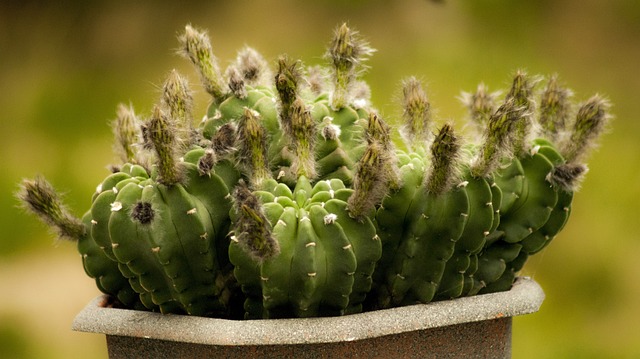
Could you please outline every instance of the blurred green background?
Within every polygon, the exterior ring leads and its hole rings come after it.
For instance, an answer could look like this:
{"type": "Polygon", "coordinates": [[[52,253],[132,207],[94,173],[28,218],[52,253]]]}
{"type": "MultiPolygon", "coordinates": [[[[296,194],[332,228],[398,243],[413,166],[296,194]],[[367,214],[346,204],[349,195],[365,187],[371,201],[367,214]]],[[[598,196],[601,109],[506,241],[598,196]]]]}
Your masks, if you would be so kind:
{"type": "Polygon", "coordinates": [[[598,150],[590,157],[590,172],[574,202],[572,218],[563,232],[546,251],[532,258],[523,272],[540,282],[548,296],[539,313],[515,319],[513,334],[514,358],[631,358],[640,356],[640,306],[638,204],[640,197],[640,2],[635,0],[443,1],[411,0],[337,1],[232,1],[197,2],[143,1],[30,2],[0,5],[0,137],[1,164],[0,193],[0,358],[106,358],[104,336],[72,332],[69,327],[74,316],[98,292],[91,279],[85,277],[73,244],[55,241],[50,231],[19,209],[13,195],[21,178],[43,174],[64,192],[72,210],[80,216],[88,207],[90,195],[107,172],[106,165],[112,161],[110,123],[118,102],[133,103],[138,113],[147,114],[159,97],[159,85],[173,67],[190,77],[196,89],[197,113],[204,114],[207,101],[188,62],[175,55],[176,35],[188,23],[208,29],[221,64],[228,64],[242,45],[253,45],[271,61],[284,52],[309,64],[324,63],[322,57],[333,28],[344,20],[357,29],[378,49],[365,78],[371,85],[374,103],[387,119],[398,118],[399,80],[415,74],[424,80],[439,123],[454,119],[461,128],[466,111],[456,97],[483,81],[493,90],[508,86],[511,74],[521,67],[533,74],[558,74],[581,101],[599,92],[611,99],[616,118],[598,150]]]}

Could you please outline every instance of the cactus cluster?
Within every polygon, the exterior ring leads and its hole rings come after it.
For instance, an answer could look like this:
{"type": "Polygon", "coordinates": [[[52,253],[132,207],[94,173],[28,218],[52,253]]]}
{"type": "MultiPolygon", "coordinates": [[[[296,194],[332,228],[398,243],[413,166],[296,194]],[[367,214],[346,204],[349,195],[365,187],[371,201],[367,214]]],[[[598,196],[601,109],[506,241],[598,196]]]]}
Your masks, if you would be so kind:
{"type": "Polygon", "coordinates": [[[254,49],[244,47],[226,71],[221,71],[206,33],[188,25],[180,38],[181,54],[193,63],[212,102],[200,124],[194,123],[192,94],[185,77],[172,70],[162,88],[161,98],[147,118],[141,118],[131,107],[120,105],[113,125],[117,152],[121,161],[95,190],[89,211],[80,219],[70,214],[50,184],[40,177],[23,181],[18,196],[26,206],[58,230],[61,237],[76,240],[85,271],[118,306],[142,310],[231,318],[271,318],[339,315],[508,290],[528,257],[545,248],[567,222],[574,192],[586,171],[585,157],[608,121],[608,102],[597,94],[574,110],[570,101],[572,94],[552,75],[542,87],[539,79],[518,70],[505,97],[488,91],[484,85],[463,97],[475,130],[465,140],[450,122],[435,128],[430,102],[420,82],[412,77],[403,82],[401,142],[394,144],[392,129],[370,104],[368,86],[360,78],[372,48],[348,25],[338,26],[327,52],[328,67],[308,67],[283,55],[277,60],[274,72],[254,49]]]}

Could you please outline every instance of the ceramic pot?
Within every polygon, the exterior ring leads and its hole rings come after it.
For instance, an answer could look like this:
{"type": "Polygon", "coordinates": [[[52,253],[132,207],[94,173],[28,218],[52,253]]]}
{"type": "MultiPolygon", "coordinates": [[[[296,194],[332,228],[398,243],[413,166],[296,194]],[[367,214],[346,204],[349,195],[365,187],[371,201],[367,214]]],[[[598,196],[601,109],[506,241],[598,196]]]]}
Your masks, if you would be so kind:
{"type": "Polygon", "coordinates": [[[316,358],[346,358],[351,357],[374,358],[509,358],[511,354],[512,317],[537,312],[544,298],[544,293],[539,285],[530,278],[520,277],[510,291],[362,313],[339,317],[242,321],[155,313],[103,307],[105,296],[96,297],[73,321],[73,330],[105,334],[110,358],[316,358]]]}

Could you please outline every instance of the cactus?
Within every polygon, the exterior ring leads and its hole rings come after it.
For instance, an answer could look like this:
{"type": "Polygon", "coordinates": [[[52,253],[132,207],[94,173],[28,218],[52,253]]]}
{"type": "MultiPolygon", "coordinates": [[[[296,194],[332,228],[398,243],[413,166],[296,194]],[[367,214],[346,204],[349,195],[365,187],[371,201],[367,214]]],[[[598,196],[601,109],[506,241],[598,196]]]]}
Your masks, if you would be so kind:
{"type": "Polygon", "coordinates": [[[175,70],[168,73],[158,103],[144,121],[130,106],[119,105],[113,126],[115,154],[119,160],[93,194],[90,208],[81,219],[72,216],[50,184],[40,177],[24,181],[17,195],[27,208],[58,230],[60,237],[76,241],[85,271],[117,306],[142,310],[231,318],[280,318],[341,315],[403,305],[449,299],[509,289],[528,258],[548,246],[569,219],[572,199],[587,169],[584,159],[607,125],[609,103],[598,95],[581,104],[572,121],[571,93],[553,75],[541,91],[537,90],[538,79],[518,70],[504,98],[481,84],[474,93],[462,95],[475,128],[474,141],[464,141],[452,123],[438,125],[423,85],[413,76],[402,82],[402,124],[398,126],[401,143],[393,143],[395,122],[382,117],[369,103],[369,88],[361,79],[365,62],[374,50],[347,24],[337,27],[326,55],[328,66],[303,66],[303,62],[280,55],[272,71],[258,52],[245,46],[226,70],[221,70],[206,32],[188,25],[179,37],[180,54],[192,62],[211,101],[201,122],[194,123],[194,104],[187,79],[175,70]]]}
{"type": "Polygon", "coordinates": [[[271,180],[260,190],[252,192],[245,187],[238,188],[234,194],[234,235],[229,251],[230,258],[235,267],[235,275],[248,297],[245,306],[247,318],[274,318],[294,316],[304,317],[326,315],[335,315],[361,311],[360,307],[371,286],[371,276],[381,251],[381,245],[371,220],[366,216],[363,220],[351,217],[347,202],[353,191],[349,189],[338,179],[317,182],[313,188],[307,178],[301,175],[293,192],[284,184],[271,180]],[[264,243],[259,245],[249,243],[264,243]]]}

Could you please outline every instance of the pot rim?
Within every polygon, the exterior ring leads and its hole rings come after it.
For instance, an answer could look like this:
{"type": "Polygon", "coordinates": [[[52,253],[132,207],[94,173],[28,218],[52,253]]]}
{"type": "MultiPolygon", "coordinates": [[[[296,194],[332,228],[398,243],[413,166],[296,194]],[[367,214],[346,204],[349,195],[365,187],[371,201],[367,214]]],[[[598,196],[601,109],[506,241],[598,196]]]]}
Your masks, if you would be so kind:
{"type": "Polygon", "coordinates": [[[92,300],[74,319],[72,327],[75,331],[210,345],[269,345],[325,343],[351,341],[465,323],[504,318],[533,313],[538,311],[545,297],[543,289],[530,277],[519,277],[509,291],[479,295],[443,301],[387,309],[336,317],[289,319],[235,320],[179,315],[164,315],[159,313],[100,307],[106,297],[102,295],[92,300]]]}

